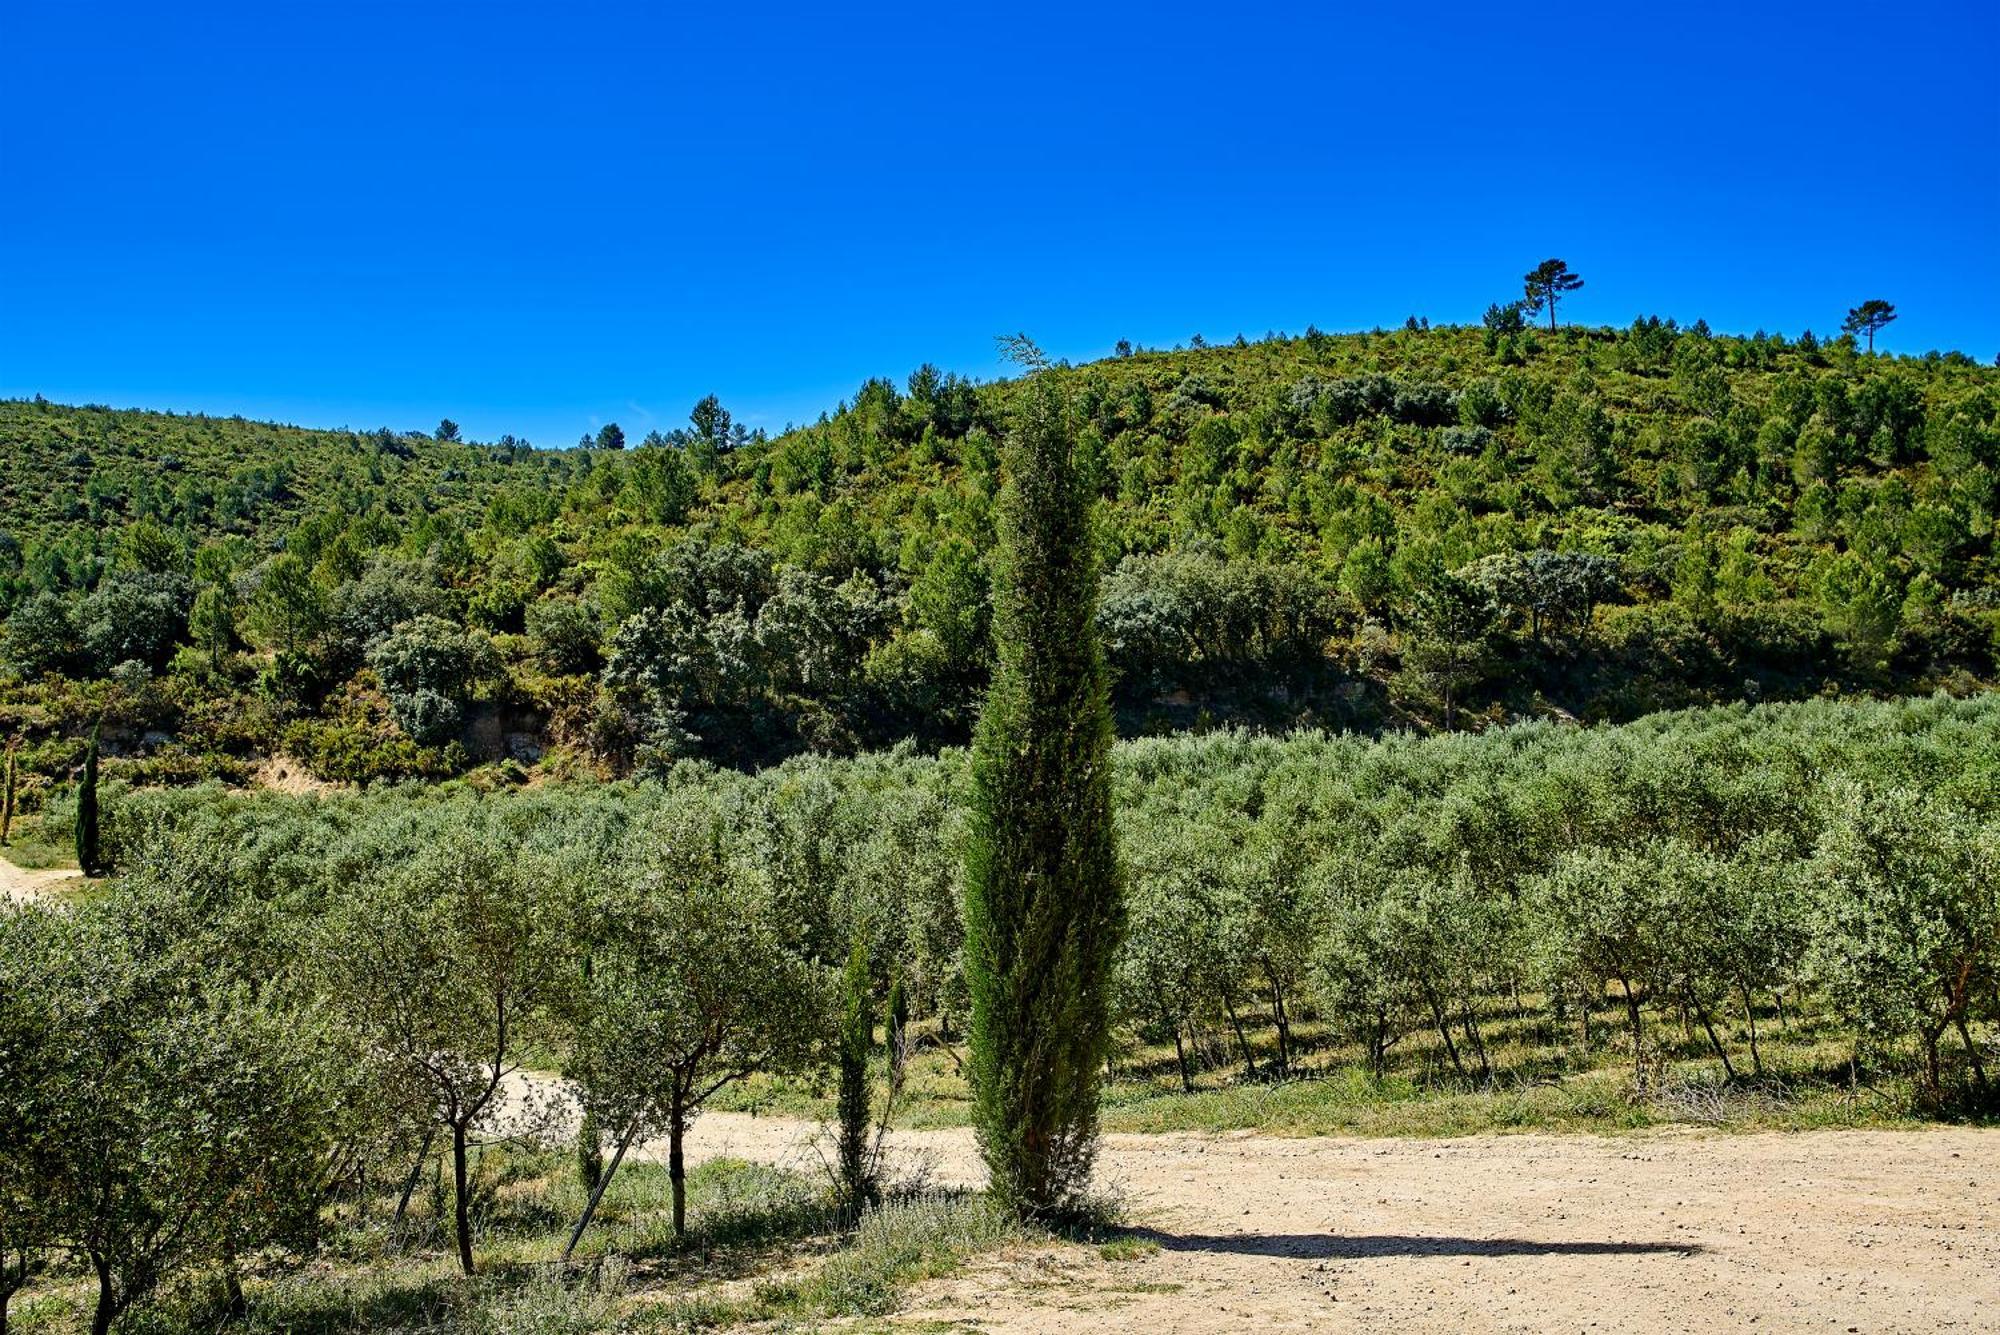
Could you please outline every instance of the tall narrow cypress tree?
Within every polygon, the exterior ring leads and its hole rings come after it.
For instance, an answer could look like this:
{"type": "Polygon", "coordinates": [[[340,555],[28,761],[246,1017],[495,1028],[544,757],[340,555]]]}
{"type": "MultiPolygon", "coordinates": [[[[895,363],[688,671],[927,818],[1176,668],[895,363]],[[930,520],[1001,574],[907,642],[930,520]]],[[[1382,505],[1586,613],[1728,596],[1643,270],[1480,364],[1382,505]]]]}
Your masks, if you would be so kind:
{"type": "Polygon", "coordinates": [[[1092,538],[1092,499],[1079,476],[1069,404],[1051,374],[1039,369],[1028,377],[1005,452],[994,590],[995,671],[974,738],[965,914],[967,978],[971,997],[971,1068],[977,1133],[996,1198],[1020,1216],[1044,1216],[1070,1207],[1086,1185],[1096,1149],[1100,1077],[1109,1043],[1112,962],[1124,921],[1111,809],[1110,745],[1113,733],[1106,673],[1094,626],[1097,574],[1092,538]]]}
{"type": "Polygon", "coordinates": [[[843,976],[845,1008],[839,1043],[839,1084],[837,1100],[837,1153],[841,1195],[845,1206],[856,1220],[873,1198],[874,1186],[869,1153],[871,1118],[868,1078],[868,1060],[873,1044],[873,1014],[870,1000],[869,951],[865,940],[856,940],[843,976]]]}
{"type": "Polygon", "coordinates": [[[5,753],[4,795],[0,795],[0,847],[9,844],[15,807],[17,782],[17,756],[21,739],[17,736],[9,739],[5,753]]]}
{"type": "Polygon", "coordinates": [[[75,826],[75,848],[80,870],[87,876],[95,876],[100,870],[100,846],[98,780],[99,728],[94,724],[87,749],[79,785],[75,826]]]}

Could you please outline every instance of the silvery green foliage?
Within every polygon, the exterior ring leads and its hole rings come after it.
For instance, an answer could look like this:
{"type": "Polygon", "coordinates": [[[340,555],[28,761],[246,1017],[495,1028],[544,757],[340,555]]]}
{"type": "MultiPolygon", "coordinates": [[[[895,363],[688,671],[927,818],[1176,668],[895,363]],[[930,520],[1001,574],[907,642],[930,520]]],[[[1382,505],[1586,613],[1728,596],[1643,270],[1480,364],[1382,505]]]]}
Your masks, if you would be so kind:
{"type": "Polygon", "coordinates": [[[464,706],[475,688],[493,672],[494,660],[490,643],[482,633],[426,613],[404,623],[370,643],[367,659],[388,693],[392,717],[408,736],[421,745],[440,745],[455,738],[462,727],[464,706]]]}
{"type": "Polygon", "coordinates": [[[1914,1037],[1922,1058],[1918,1079],[1933,1098],[1942,1092],[1941,1042],[1954,1030],[1965,1037],[1968,1059],[1980,1060],[1967,1031],[1973,1023],[1995,1020],[1995,984],[2000,981],[2000,832],[1991,815],[1908,786],[1874,787],[1848,783],[1836,791],[1812,861],[1818,916],[1812,950],[1813,974],[1866,1042],[1874,1046],[1914,1037]]]}

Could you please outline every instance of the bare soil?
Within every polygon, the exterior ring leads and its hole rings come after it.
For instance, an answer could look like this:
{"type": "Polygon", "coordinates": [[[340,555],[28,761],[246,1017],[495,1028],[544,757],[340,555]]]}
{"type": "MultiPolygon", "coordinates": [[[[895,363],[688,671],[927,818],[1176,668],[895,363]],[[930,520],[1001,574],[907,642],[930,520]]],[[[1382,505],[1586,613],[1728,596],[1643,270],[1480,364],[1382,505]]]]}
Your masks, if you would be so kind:
{"type": "Polygon", "coordinates": [[[29,870],[21,868],[0,856],[0,901],[30,902],[62,888],[65,884],[82,879],[79,871],[63,869],[29,870]]]}
{"type": "MultiPolygon", "coordinates": [[[[1919,1132],[1824,1132],[1742,1135],[1666,1131],[1613,1137],[1526,1134],[1441,1140],[1287,1139],[1254,1134],[1107,1136],[1098,1176],[1138,1232],[1125,1260],[1077,1246],[1025,1249],[977,1260],[955,1277],[916,1289],[893,1324],[940,1323],[991,1332],[1188,1332],[1389,1330],[1526,1332],[1869,1331],[2000,1330],[2000,1131],[1939,1129],[1919,1132]]],[[[799,1122],[713,1113],[697,1122],[691,1145],[701,1156],[728,1155],[813,1167],[812,1128],[799,1122]]],[[[982,1176],[968,1132],[936,1131],[895,1136],[900,1171],[924,1170],[939,1184],[976,1184],[982,1176]]]]}

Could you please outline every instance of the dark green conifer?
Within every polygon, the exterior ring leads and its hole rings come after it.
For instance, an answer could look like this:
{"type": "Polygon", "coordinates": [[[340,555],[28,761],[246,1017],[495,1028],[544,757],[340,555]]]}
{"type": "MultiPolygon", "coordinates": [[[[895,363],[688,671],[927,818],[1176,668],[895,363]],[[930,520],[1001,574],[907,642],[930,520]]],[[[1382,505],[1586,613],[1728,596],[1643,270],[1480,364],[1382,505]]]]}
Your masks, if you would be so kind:
{"type": "Polygon", "coordinates": [[[87,876],[96,876],[101,870],[100,821],[98,787],[99,732],[97,726],[93,726],[85,758],[79,786],[75,822],[75,849],[80,870],[87,876]]]}
{"type": "Polygon", "coordinates": [[[1073,1204],[1087,1182],[1096,1146],[1100,1077],[1109,1042],[1112,959],[1123,927],[1121,887],[1112,826],[1109,751],[1113,733],[1106,672],[1094,625],[1097,578],[1090,497],[1079,479],[1070,406],[1051,373],[1039,369],[1029,380],[1005,451],[994,596],[995,671],[974,741],[966,897],[966,970],[971,999],[970,1062],[978,1136],[997,1199],[1020,1216],[1047,1216],[1073,1204]]]}
{"type": "Polygon", "coordinates": [[[21,739],[17,736],[9,740],[5,754],[4,794],[0,794],[0,847],[10,843],[11,827],[15,809],[17,784],[17,757],[21,739]]]}
{"type": "Polygon", "coordinates": [[[875,1195],[869,1150],[870,1104],[868,1081],[868,1060],[873,1044],[873,1015],[870,1003],[869,952],[865,940],[856,940],[843,976],[845,1007],[839,1047],[839,1083],[837,1099],[837,1166],[843,1202],[856,1217],[875,1195]]]}
{"type": "Polygon", "coordinates": [[[885,1035],[888,1056],[893,1068],[899,1068],[907,1056],[908,999],[902,977],[899,973],[892,982],[888,1000],[885,1035]]]}

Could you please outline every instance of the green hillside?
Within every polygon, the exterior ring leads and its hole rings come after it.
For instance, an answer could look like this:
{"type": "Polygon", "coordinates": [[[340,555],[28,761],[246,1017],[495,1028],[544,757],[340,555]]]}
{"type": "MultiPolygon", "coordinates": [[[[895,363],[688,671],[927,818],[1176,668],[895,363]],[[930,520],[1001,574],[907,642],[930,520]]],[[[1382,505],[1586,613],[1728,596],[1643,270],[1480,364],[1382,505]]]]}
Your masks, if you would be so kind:
{"type": "MultiPolygon", "coordinates": [[[[1835,339],[1723,336],[1648,319],[1626,329],[1518,329],[1499,311],[1488,326],[1291,337],[1125,354],[1065,372],[1088,466],[1104,499],[1102,624],[1117,672],[1121,729],[1131,734],[1215,725],[1476,728],[1517,715],[1615,719],[1710,700],[1974,690],[1993,681],[2000,602],[1992,535],[2000,454],[2000,371],[1956,354],[1890,358],[1835,339]]],[[[142,777],[241,776],[258,757],[282,751],[323,777],[436,776],[495,759],[612,773],[693,755],[741,765],[792,753],[962,740],[987,668],[985,557],[1012,384],[978,385],[923,367],[901,384],[875,379],[821,422],[768,439],[743,433],[711,399],[683,430],[630,447],[558,450],[22,402],[0,403],[0,610],[6,614],[0,726],[26,735],[29,769],[51,775],[73,759],[85,721],[104,713],[112,762],[142,777]]]]}

